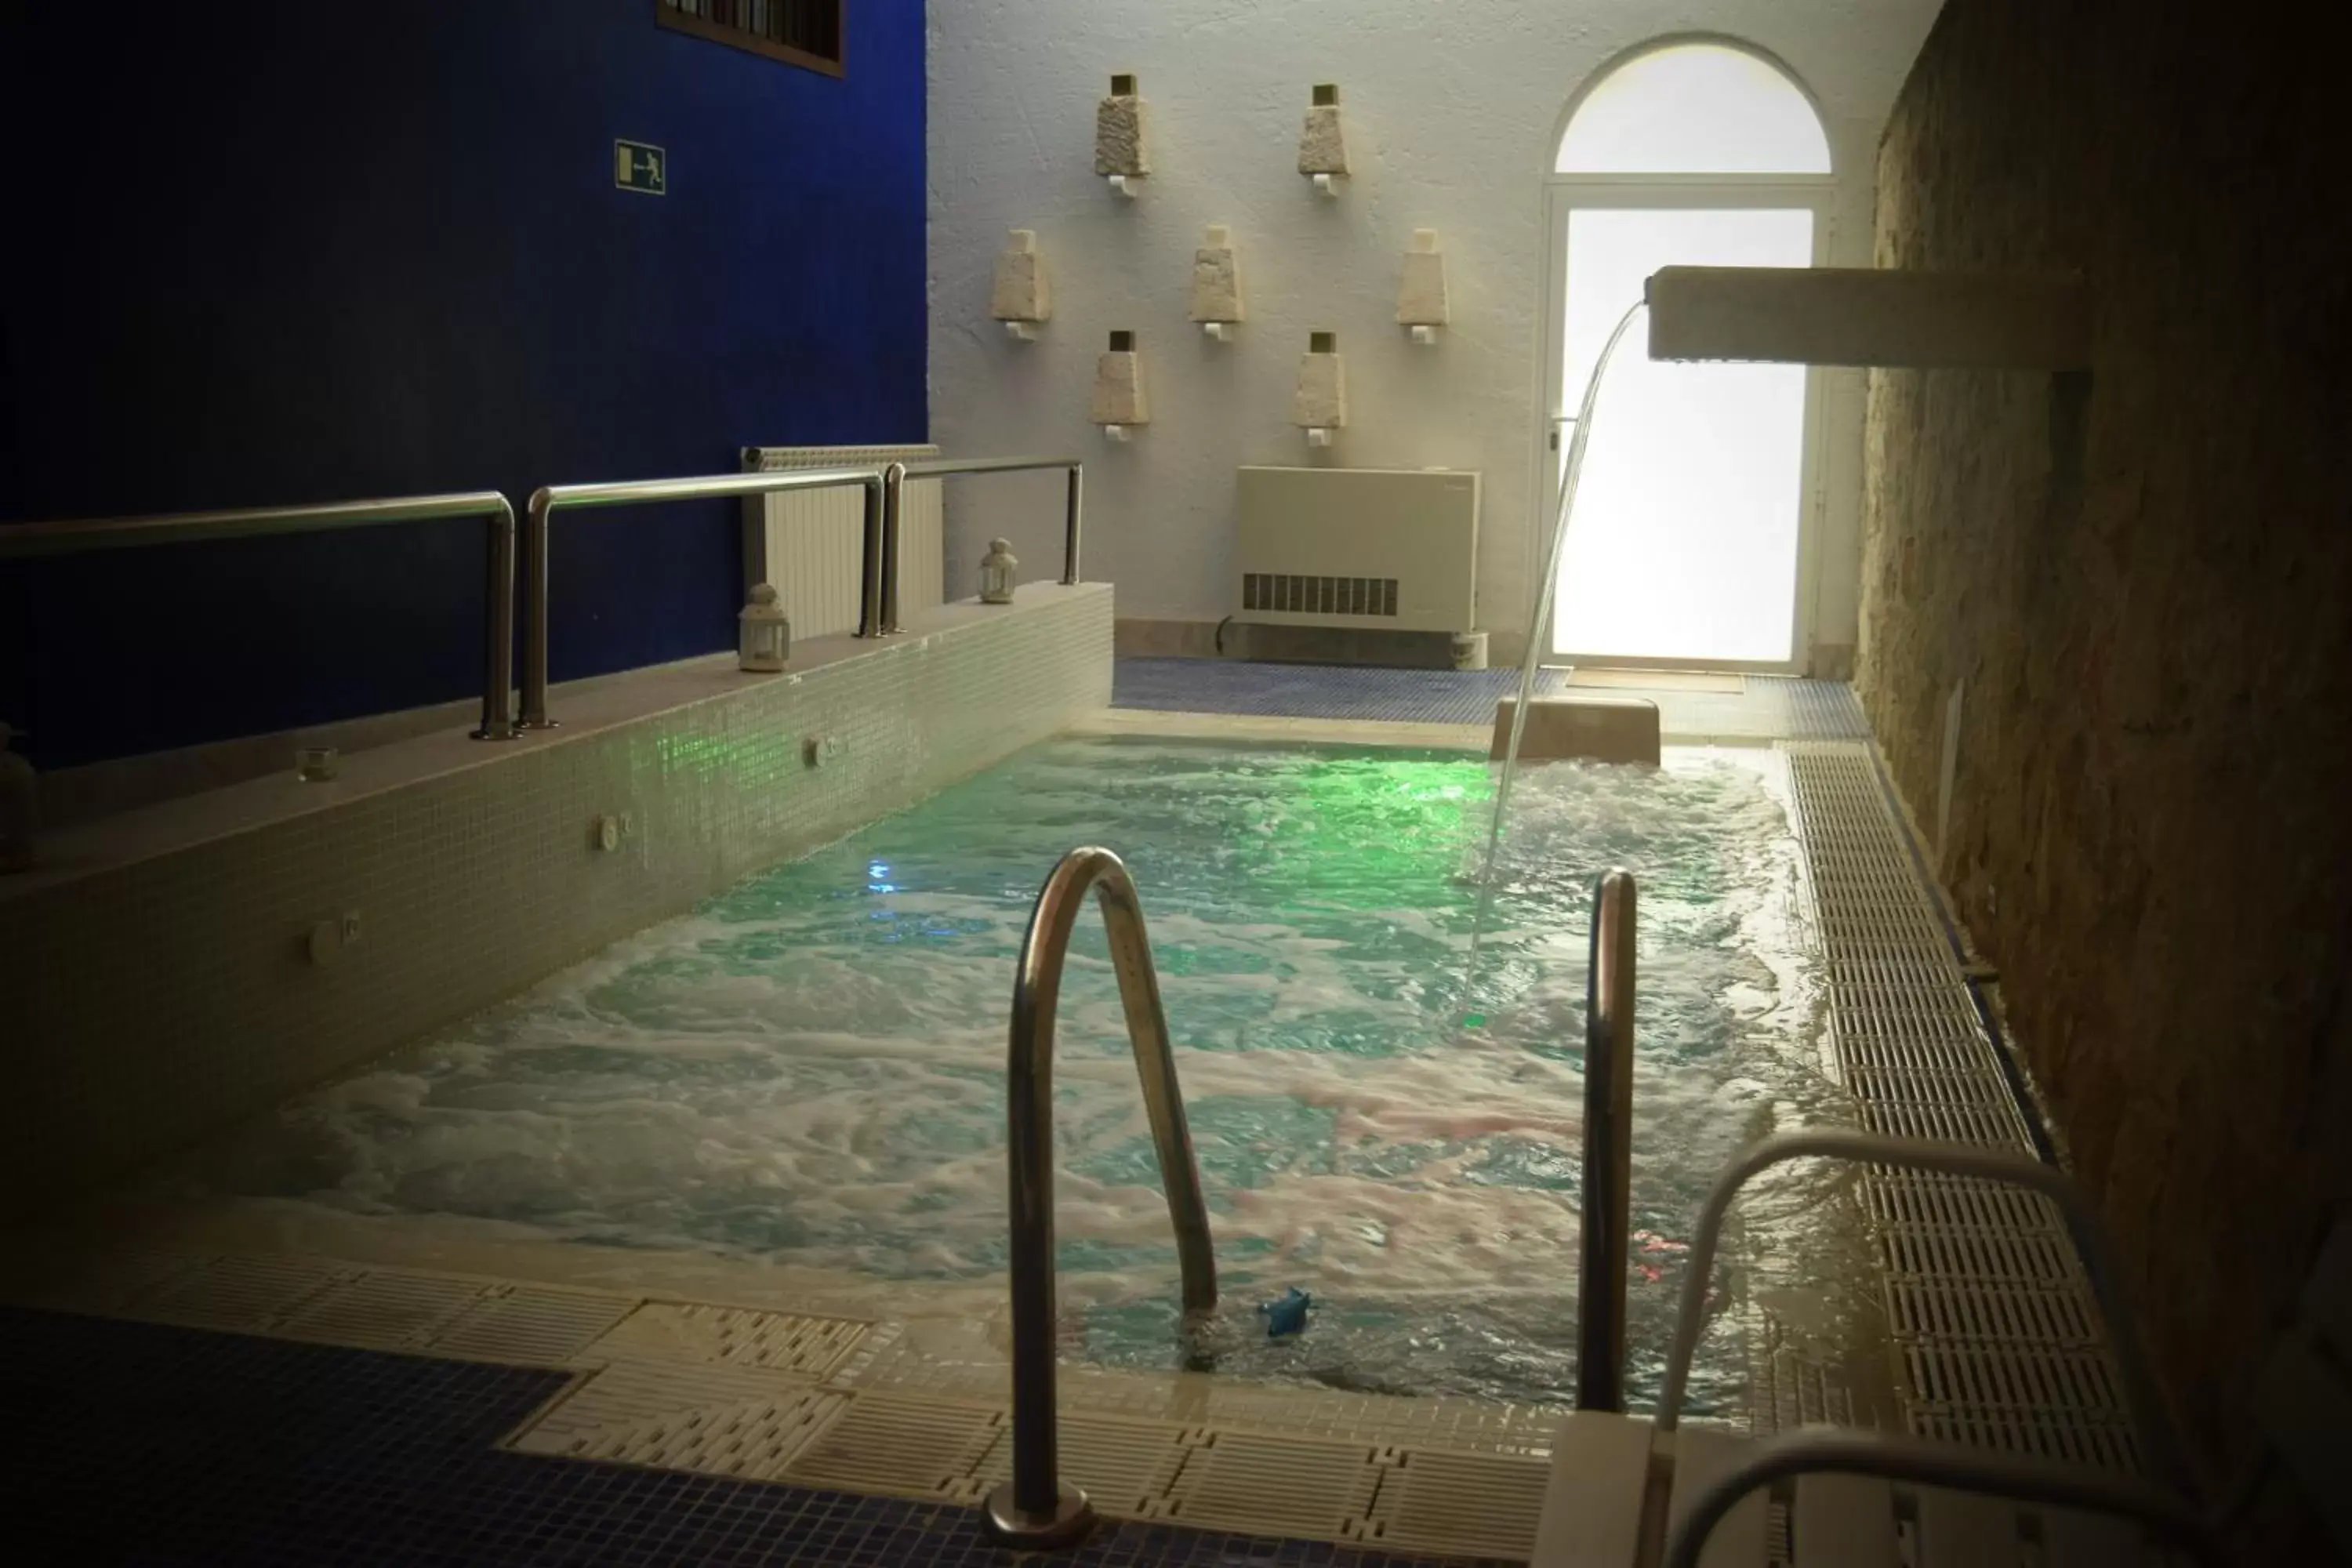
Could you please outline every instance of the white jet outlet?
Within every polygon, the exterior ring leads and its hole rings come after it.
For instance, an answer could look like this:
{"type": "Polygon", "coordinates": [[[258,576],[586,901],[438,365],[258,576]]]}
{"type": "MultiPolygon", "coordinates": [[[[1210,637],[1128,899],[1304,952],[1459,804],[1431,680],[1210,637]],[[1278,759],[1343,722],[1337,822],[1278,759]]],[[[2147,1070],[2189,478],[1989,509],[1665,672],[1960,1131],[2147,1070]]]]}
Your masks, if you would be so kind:
{"type": "Polygon", "coordinates": [[[608,852],[617,850],[627,832],[628,819],[625,816],[604,815],[597,817],[594,826],[594,845],[600,851],[608,852]]]}
{"type": "Polygon", "coordinates": [[[804,759],[809,768],[820,767],[836,759],[845,749],[845,742],[836,735],[810,736],[804,742],[804,759]]]}

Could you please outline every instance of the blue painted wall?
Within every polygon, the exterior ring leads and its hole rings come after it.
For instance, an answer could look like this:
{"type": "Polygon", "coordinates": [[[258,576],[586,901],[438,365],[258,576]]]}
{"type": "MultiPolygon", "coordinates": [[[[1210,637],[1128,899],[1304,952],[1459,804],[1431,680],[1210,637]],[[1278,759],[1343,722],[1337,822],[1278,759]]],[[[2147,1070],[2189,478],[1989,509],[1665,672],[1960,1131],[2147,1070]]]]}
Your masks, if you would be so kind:
{"type": "MultiPolygon", "coordinates": [[[[927,424],[921,0],[851,0],[846,79],[835,79],[656,27],[654,0],[423,0],[364,6],[300,0],[195,6],[12,5],[0,16],[0,88],[12,104],[0,323],[0,519],[92,515],[492,487],[521,502],[540,483],[732,471],[740,445],[922,440],[927,424]],[[659,198],[614,189],[615,136],[667,147],[671,190],[659,198]]],[[[451,523],[0,565],[0,718],[32,732],[35,758],[48,767],[478,693],[482,617],[479,530],[451,523]]],[[[715,503],[592,514],[559,524],[551,561],[556,679],[681,658],[730,645],[741,587],[737,509],[715,503]]]]}

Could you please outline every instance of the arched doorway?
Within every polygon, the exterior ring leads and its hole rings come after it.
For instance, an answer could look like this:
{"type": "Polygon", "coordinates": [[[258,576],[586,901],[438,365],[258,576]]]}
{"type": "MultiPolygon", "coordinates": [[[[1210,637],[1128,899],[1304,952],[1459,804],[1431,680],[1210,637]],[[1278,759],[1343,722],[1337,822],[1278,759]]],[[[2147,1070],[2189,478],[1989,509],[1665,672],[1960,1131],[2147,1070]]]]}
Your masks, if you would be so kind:
{"type": "MultiPolygon", "coordinates": [[[[1616,356],[1599,403],[1549,627],[1538,628],[1553,658],[1587,665],[1791,671],[1804,655],[1817,521],[1817,395],[1803,366],[1653,363],[1634,342],[1616,356]]],[[[1680,38],[1638,49],[1599,73],[1570,106],[1547,187],[1546,396],[1539,410],[1544,529],[1553,517],[1569,426],[1601,346],[1652,271],[1664,265],[1810,266],[1825,253],[1833,183],[1828,140],[1809,96],[1778,63],[1739,44],[1680,38]]]]}

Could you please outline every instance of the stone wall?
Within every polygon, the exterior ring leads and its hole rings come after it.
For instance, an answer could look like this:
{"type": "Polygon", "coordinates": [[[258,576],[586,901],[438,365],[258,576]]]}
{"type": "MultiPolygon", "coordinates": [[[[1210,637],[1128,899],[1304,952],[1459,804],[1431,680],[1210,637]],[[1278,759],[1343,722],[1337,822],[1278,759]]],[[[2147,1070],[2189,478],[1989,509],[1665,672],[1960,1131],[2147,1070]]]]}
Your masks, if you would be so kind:
{"type": "Polygon", "coordinates": [[[2352,519],[2345,474],[2352,440],[2339,58],[2270,29],[2147,0],[1949,0],[1893,113],[1879,156],[1876,262],[1888,268],[2079,268],[2095,301],[2095,363],[2087,378],[1950,371],[1875,373],[1868,397],[1861,688],[1887,758],[1976,941],[2000,967],[2008,1017],[2114,1230],[2192,1447],[2217,1478],[2252,1447],[2251,1379],[2301,1281],[2352,1173],[2352,519]],[[1954,688],[1962,691],[1948,759],[1946,725],[1954,688]]]}

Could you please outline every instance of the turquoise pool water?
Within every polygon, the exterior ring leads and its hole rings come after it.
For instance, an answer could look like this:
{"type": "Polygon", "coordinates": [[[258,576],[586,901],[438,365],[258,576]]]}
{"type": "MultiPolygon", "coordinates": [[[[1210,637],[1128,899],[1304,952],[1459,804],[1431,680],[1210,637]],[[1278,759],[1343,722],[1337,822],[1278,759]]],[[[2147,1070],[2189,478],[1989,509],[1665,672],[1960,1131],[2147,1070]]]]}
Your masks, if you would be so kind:
{"type": "MultiPolygon", "coordinates": [[[[1633,1343],[1637,1393],[1655,1385],[1684,1237],[1707,1177],[1742,1142],[1819,1110],[1817,990],[1794,915],[1799,862],[1772,754],[1680,752],[1659,771],[1569,764],[1533,769],[1520,787],[1478,976],[1465,974],[1491,770],[1465,754],[1072,739],[1045,744],[801,860],[775,868],[376,1068],[306,1098],[204,1160],[187,1180],[210,1192],[290,1197],[358,1212],[456,1215],[517,1222],[564,1239],[621,1247],[678,1247],[898,1278],[980,1278],[1005,1264],[1003,1061],[1013,964],[1037,884],[1063,850],[1098,842],[1128,858],[1150,921],[1230,1307],[1205,1348],[1221,1369],[1378,1391],[1558,1400],[1572,1388],[1584,968],[1592,879],[1621,864],[1642,879],[1633,1343]],[[1318,1302],[1304,1337],[1267,1343],[1249,1309],[1296,1283],[1318,1302]]],[[[1179,1365],[1172,1246],[1098,921],[1087,918],[1065,987],[1057,1082],[1062,1299],[1072,1339],[1108,1364],[1179,1365]]],[[[1737,1401],[1746,1364],[1728,1321],[1713,1333],[1693,1394],[1702,1409],[1737,1401]]]]}

